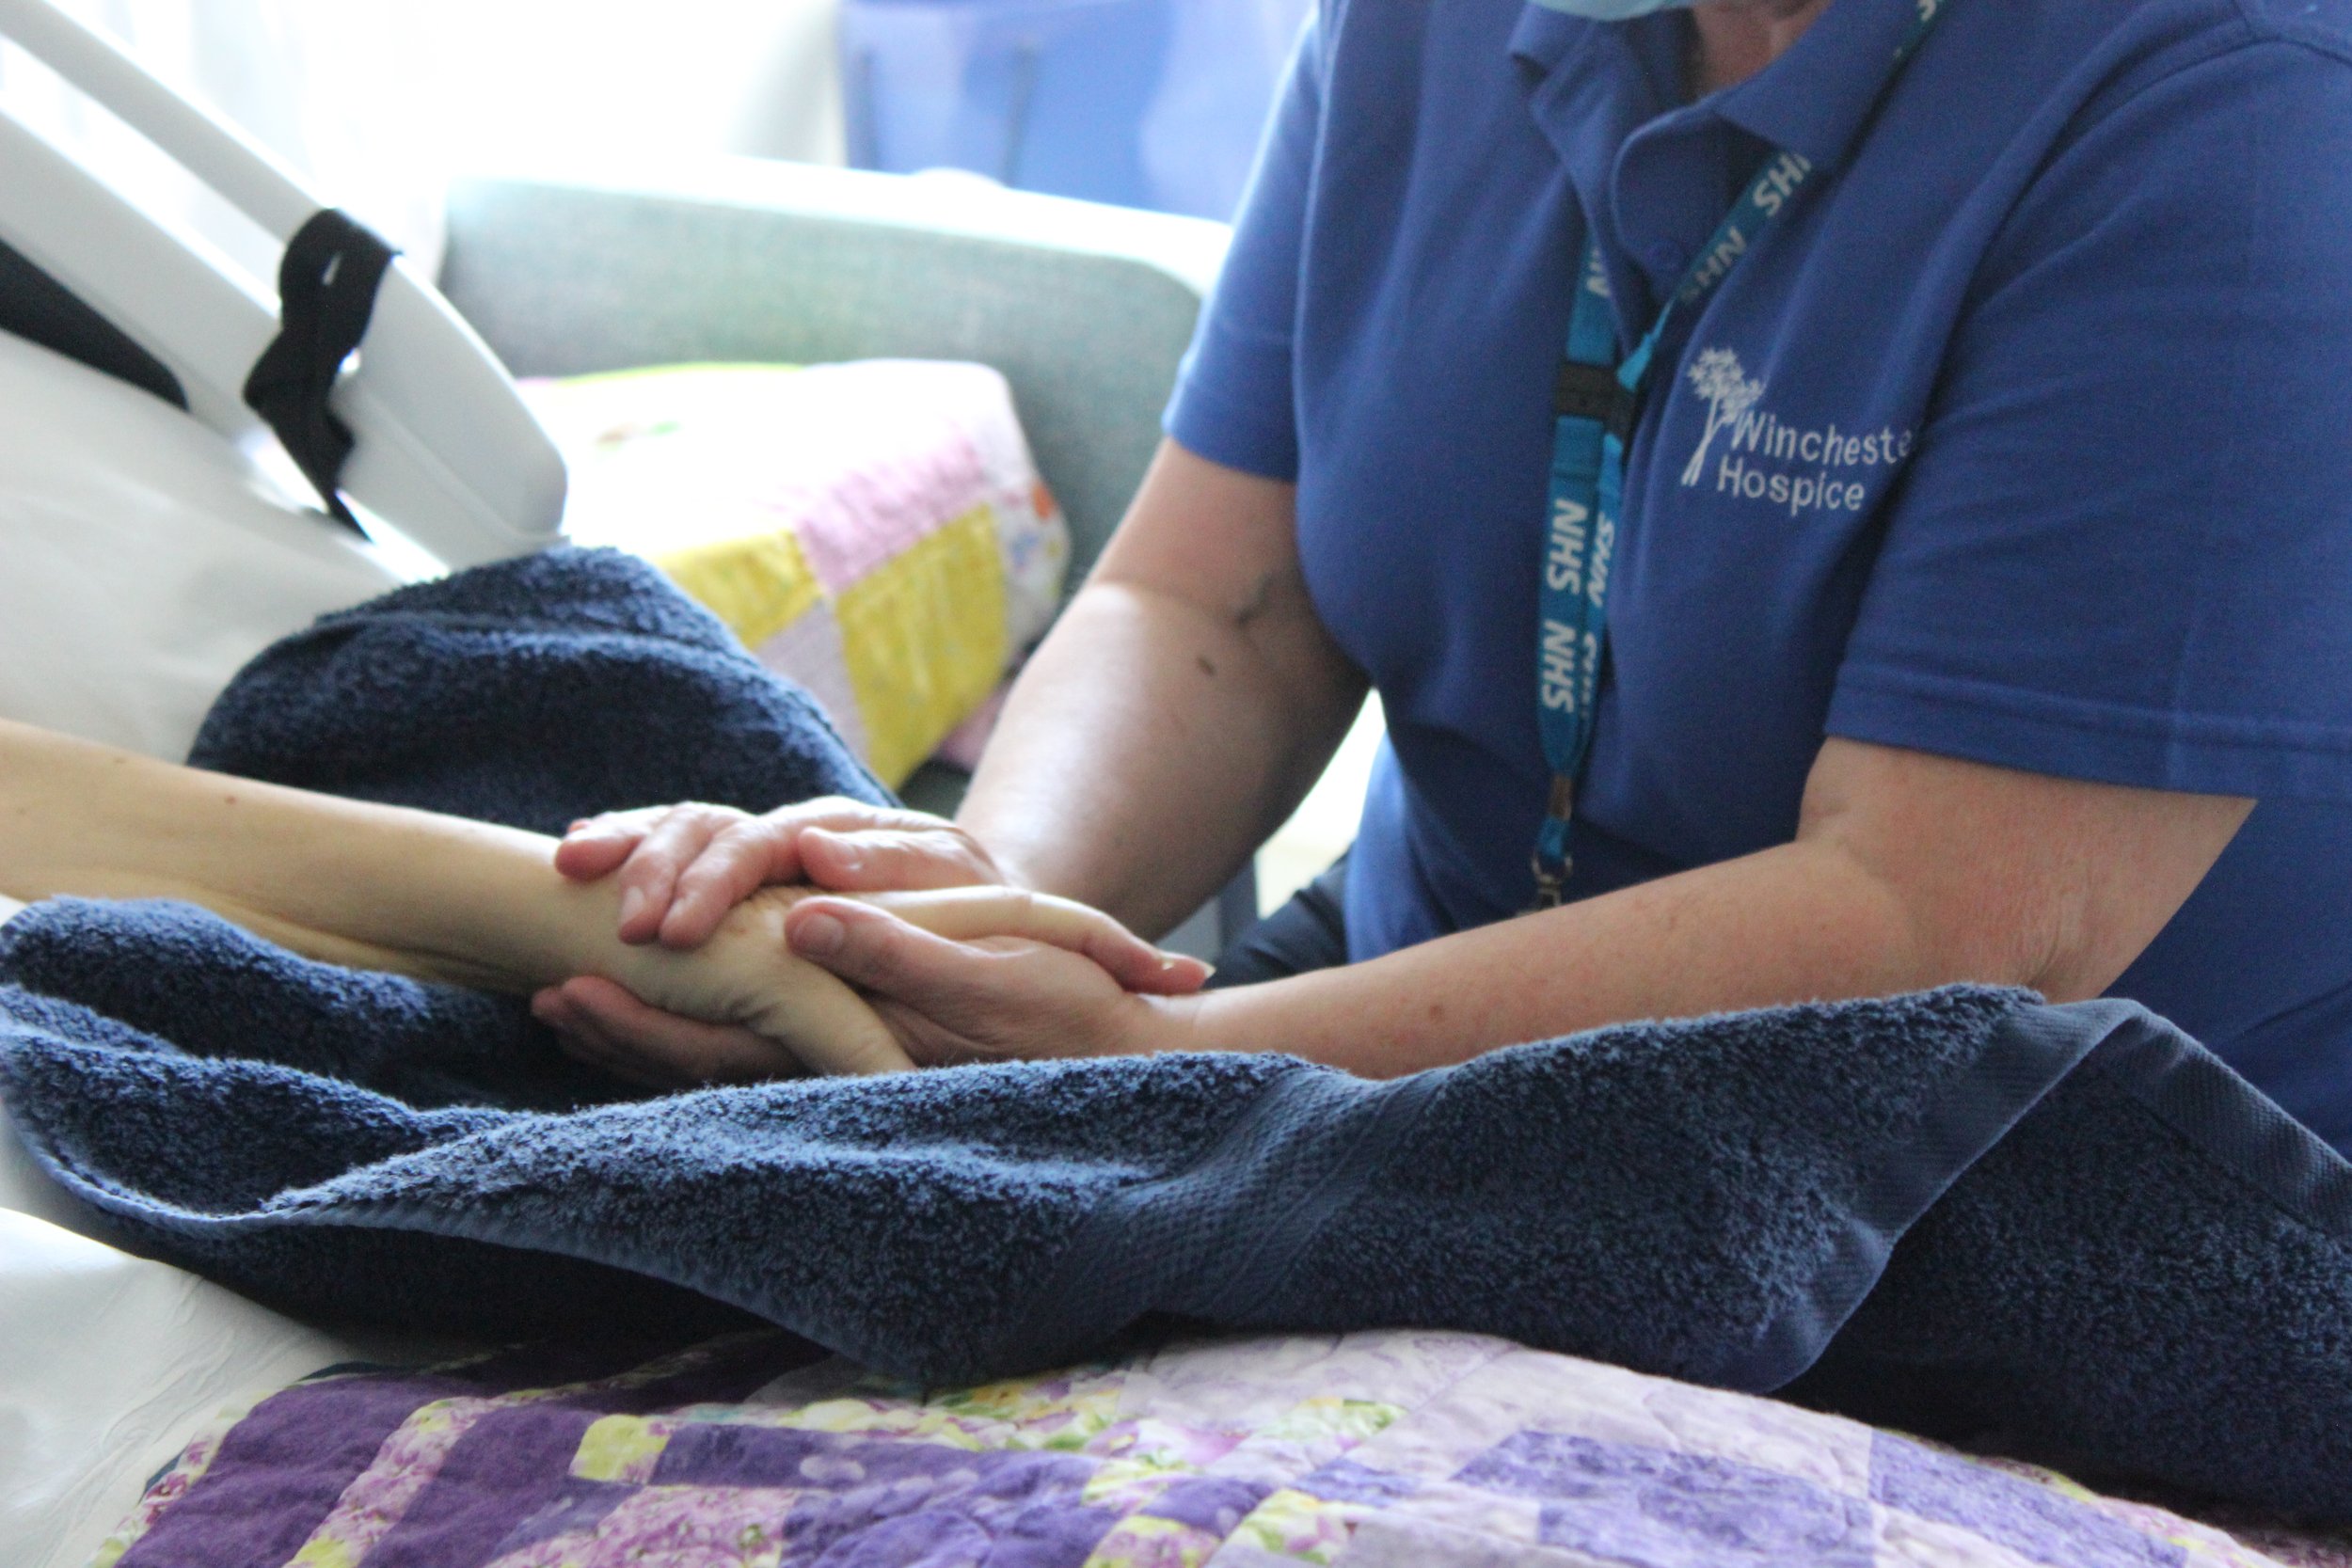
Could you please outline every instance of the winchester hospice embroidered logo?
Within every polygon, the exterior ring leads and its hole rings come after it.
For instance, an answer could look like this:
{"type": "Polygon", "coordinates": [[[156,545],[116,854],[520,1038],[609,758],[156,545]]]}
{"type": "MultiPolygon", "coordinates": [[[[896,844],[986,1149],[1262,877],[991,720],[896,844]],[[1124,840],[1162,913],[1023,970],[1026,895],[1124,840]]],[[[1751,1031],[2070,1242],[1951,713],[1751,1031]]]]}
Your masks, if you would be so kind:
{"type": "Polygon", "coordinates": [[[1766,391],[1764,384],[1748,378],[1737,354],[1724,348],[1703,351],[1688,373],[1700,397],[1708,403],[1709,411],[1705,434],[1684,474],[1682,484],[1692,488],[1701,483],[1708,451],[1724,429],[1747,415],[1766,391]]]}
{"type": "Polygon", "coordinates": [[[1706,427],[1680,481],[1687,489],[1708,484],[1710,458],[1714,458],[1713,489],[1718,494],[1784,509],[1793,518],[1816,512],[1860,513],[1873,486],[1871,469],[1898,467],[1908,456],[1916,439],[1913,430],[1850,433],[1837,427],[1804,428],[1788,424],[1761,405],[1769,388],[1748,375],[1736,351],[1719,348],[1702,351],[1687,372],[1692,388],[1708,407],[1706,427]]]}

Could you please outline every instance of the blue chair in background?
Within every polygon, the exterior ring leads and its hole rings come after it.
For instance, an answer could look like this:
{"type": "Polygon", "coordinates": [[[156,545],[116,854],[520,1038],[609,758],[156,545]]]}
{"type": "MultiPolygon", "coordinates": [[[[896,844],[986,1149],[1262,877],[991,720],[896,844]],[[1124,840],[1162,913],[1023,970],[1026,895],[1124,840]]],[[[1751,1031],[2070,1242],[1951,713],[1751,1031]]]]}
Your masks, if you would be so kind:
{"type": "Polygon", "coordinates": [[[898,173],[946,166],[976,171],[1010,186],[1135,207],[1230,220],[1248,178],[1262,127],[1309,0],[844,0],[839,24],[852,164],[898,173]]]}

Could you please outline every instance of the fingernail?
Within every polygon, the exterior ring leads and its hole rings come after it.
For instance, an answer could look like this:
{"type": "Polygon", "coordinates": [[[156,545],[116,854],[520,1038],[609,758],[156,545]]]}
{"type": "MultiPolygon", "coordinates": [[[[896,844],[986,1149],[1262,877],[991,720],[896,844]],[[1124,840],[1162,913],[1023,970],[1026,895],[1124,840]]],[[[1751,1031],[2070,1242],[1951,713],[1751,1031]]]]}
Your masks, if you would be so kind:
{"type": "Polygon", "coordinates": [[[796,951],[816,956],[830,956],[838,952],[846,940],[846,927],[840,920],[828,914],[818,913],[806,916],[793,925],[791,934],[792,945],[796,951]]]}
{"type": "Polygon", "coordinates": [[[619,918],[622,925],[626,926],[633,922],[638,914],[642,912],[647,900],[642,890],[631,888],[625,892],[620,907],[619,918]]]}

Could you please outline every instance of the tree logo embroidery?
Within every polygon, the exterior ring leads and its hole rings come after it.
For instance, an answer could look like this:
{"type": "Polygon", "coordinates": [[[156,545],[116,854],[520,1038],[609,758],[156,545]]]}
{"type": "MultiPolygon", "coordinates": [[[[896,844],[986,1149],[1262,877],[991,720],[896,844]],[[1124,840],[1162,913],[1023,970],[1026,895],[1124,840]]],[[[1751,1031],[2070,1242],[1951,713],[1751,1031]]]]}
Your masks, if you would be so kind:
{"type": "Polygon", "coordinates": [[[1685,488],[1701,484],[1710,449],[1720,435],[1750,413],[1767,390],[1764,383],[1748,378],[1737,353],[1728,349],[1713,349],[1703,352],[1689,370],[1689,377],[1698,395],[1709,404],[1706,431],[1681,479],[1685,488]]]}

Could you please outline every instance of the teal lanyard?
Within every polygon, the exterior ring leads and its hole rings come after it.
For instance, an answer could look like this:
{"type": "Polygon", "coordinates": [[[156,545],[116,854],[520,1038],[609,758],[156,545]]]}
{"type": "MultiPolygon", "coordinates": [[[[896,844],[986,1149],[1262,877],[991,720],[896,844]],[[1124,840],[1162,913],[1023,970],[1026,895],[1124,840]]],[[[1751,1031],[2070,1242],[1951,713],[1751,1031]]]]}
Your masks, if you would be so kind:
{"type": "MultiPolygon", "coordinates": [[[[1677,319],[1705,302],[1788,209],[1815,166],[1796,152],[1772,155],[1723,222],[1634,351],[1621,359],[1609,284],[1597,244],[1588,246],[1554,393],[1555,424],[1541,580],[1538,663],[1539,726],[1552,785],[1533,859],[1537,909],[1557,907],[1573,868],[1567,847],[1578,780],[1591,750],[1600,667],[1606,644],[1606,608],[1625,487],[1627,452],[1655,372],[1658,348],[1677,319]]],[[[1923,42],[1948,0],[1916,0],[1920,15],[1889,66],[1888,85],[1923,42]]]]}

